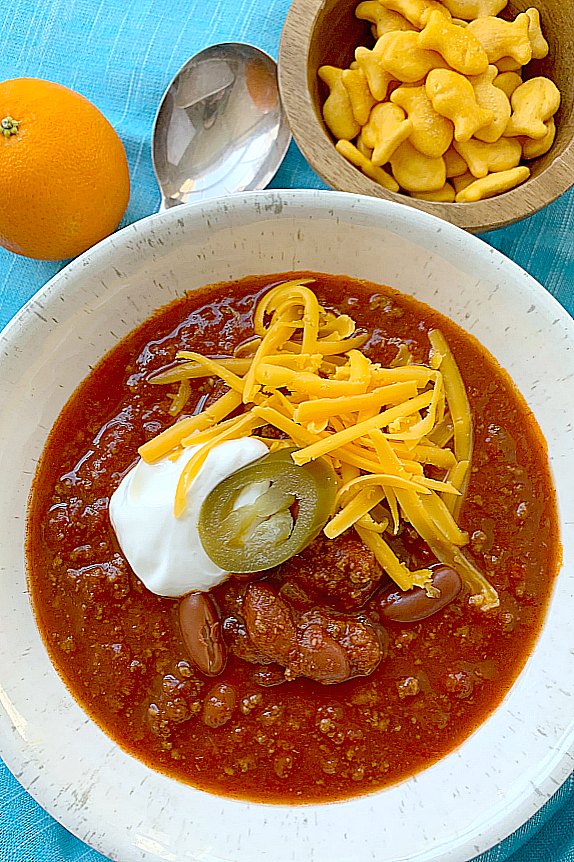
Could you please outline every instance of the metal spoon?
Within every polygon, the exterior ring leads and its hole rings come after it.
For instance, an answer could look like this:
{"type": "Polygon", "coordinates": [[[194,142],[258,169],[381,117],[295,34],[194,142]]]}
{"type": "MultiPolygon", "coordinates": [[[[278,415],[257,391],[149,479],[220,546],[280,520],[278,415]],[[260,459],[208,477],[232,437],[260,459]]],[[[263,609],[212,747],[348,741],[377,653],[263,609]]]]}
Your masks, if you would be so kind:
{"type": "Polygon", "coordinates": [[[208,47],[190,59],[176,75],[166,90],[156,116],[153,129],[152,154],[153,166],[162,196],[162,210],[176,205],[235,192],[265,188],[278,169],[288,148],[291,136],[281,104],[278,88],[276,63],[269,55],[248,44],[225,43],[208,47]]]}

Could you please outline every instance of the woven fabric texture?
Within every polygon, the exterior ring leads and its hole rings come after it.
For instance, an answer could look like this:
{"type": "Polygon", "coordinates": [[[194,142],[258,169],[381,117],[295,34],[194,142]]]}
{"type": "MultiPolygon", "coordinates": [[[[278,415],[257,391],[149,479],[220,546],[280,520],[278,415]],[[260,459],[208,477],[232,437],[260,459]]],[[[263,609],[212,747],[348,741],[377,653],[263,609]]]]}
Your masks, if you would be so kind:
{"type": "MultiPolygon", "coordinates": [[[[182,4],[167,0],[12,0],[0,7],[0,80],[22,76],[39,77],[65,84],[91,99],[109,119],[122,138],[128,154],[132,184],[131,199],[123,225],[155,212],[161,203],[151,164],[150,142],[153,119],[163,91],[178,68],[196,51],[219,41],[244,41],[253,43],[276,57],[281,29],[290,0],[213,0],[209,4],[196,0],[182,4]]],[[[574,315],[574,193],[568,193],[532,218],[482,237],[525,268],[546,287],[570,313],[574,315]]],[[[21,787],[0,760],[0,862],[94,862],[106,858],[84,844],[53,820],[21,787]]],[[[506,840],[480,857],[480,862],[574,862],[574,777],[570,778],[538,814],[506,840]]],[[[0,249],[0,327],[6,324],[15,313],[64,263],[47,263],[20,258],[0,249]]],[[[283,164],[271,185],[276,188],[325,188],[293,143],[283,164]]]]}

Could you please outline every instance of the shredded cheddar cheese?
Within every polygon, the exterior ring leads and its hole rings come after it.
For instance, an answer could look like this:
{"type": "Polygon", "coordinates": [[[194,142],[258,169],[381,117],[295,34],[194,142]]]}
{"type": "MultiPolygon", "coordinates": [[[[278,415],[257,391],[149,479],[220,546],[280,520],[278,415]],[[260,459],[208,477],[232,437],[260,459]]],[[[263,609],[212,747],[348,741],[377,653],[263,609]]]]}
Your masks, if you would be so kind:
{"type": "Polygon", "coordinates": [[[182,473],[174,503],[176,517],[184,512],[187,492],[208,454],[219,442],[251,434],[269,424],[285,434],[287,439],[268,441],[273,449],[295,444],[292,460],[300,466],[321,457],[328,459],[339,478],[338,507],[323,531],[331,539],[353,527],[387,573],[404,590],[420,587],[433,594],[431,570],[410,571],[386,541],[383,534],[396,535],[403,520],[413,527],[439,561],[456,569],[471,591],[473,602],[486,610],[499,604],[496,592],[463,551],[469,536],[457,523],[470,472],[473,433],[469,403],[459,369],[443,335],[437,330],[430,331],[429,363],[415,365],[408,347],[402,344],[389,368],[374,362],[361,349],[370,336],[358,331],[350,315],[336,315],[322,308],[310,286],[312,279],[302,278],[276,285],[262,297],[254,313],[254,338],[242,346],[236,356],[210,357],[183,350],[178,355],[179,363],[151,376],[152,384],[179,384],[171,406],[173,414],[184,409],[192,377],[219,377],[230,389],[195,417],[184,418],[139,448],[142,459],[151,462],[164,457],[176,457],[186,446],[199,446],[182,473]],[[429,465],[441,472],[427,475],[429,465]]]}

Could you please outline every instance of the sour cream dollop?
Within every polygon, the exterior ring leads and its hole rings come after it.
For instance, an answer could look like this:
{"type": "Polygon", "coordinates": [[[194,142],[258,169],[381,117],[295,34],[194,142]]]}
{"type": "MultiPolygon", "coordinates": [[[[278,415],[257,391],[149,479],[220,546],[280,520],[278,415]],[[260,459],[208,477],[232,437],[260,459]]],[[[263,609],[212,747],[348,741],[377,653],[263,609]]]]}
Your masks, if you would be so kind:
{"type": "Polygon", "coordinates": [[[225,580],[229,573],[216,566],[204,551],[197,528],[202,503],[213,488],[229,475],[268,453],[267,447],[261,440],[246,437],[223,442],[211,450],[188,491],[185,512],[177,519],[174,514],[174,502],[177,485],[183,469],[199,446],[189,447],[174,461],[165,458],[151,464],[140,460],[124,478],[110,500],[110,518],[120,546],[134,572],[149,590],[160,596],[177,597],[193,591],[206,591],[225,580]]]}

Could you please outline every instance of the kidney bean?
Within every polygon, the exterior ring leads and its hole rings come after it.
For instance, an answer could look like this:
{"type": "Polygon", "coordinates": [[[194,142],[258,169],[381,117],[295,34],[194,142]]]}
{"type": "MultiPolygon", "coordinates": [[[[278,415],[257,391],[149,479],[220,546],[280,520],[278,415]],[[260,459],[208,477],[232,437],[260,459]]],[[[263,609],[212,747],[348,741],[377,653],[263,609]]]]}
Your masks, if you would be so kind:
{"type": "Polygon", "coordinates": [[[375,597],[375,604],[379,612],[384,618],[394,621],[404,623],[419,621],[428,617],[445,607],[460,593],[462,586],[461,578],[455,570],[445,565],[432,566],[433,580],[433,586],[440,590],[440,596],[435,598],[429,597],[423,589],[416,587],[408,591],[401,591],[397,586],[391,586],[375,597]]]}
{"type": "Polygon", "coordinates": [[[350,663],[352,676],[366,676],[372,673],[381,661],[386,657],[388,648],[388,636],[386,632],[381,626],[373,624],[367,617],[361,615],[356,618],[351,617],[347,618],[345,632],[337,639],[346,651],[350,663]]]}
{"type": "Polygon", "coordinates": [[[188,594],[179,603],[179,621],[182,637],[190,656],[201,672],[208,676],[215,676],[222,672],[226,663],[227,653],[222,634],[222,630],[218,612],[213,600],[205,593],[196,592],[188,594]]]}
{"type": "Polygon", "coordinates": [[[272,660],[265,655],[252,643],[249,637],[245,623],[242,617],[233,614],[226,617],[223,622],[223,634],[229,650],[243,660],[253,664],[270,664],[272,660]]]}
{"type": "Polygon", "coordinates": [[[368,675],[373,672],[380,662],[386,656],[388,638],[385,631],[379,626],[375,626],[365,615],[349,614],[339,614],[327,608],[315,608],[301,616],[300,626],[315,624],[321,627],[326,634],[335,641],[345,653],[350,669],[349,678],[368,675]]]}
{"type": "Polygon", "coordinates": [[[286,682],[284,668],[276,663],[274,663],[261,668],[260,668],[253,673],[253,681],[257,684],[263,687],[274,687],[282,684],[286,682]]]}
{"type": "Polygon", "coordinates": [[[212,728],[217,728],[225,724],[231,718],[237,702],[237,695],[233,686],[229,684],[222,682],[213,686],[207,694],[203,702],[202,715],[203,723],[212,728]]]}
{"type": "Polygon", "coordinates": [[[299,649],[299,655],[293,669],[300,674],[323,684],[335,684],[347,680],[350,676],[351,670],[347,655],[342,646],[333,638],[318,623],[312,623],[302,628],[298,629],[297,634],[299,649]]]}
{"type": "Polygon", "coordinates": [[[244,599],[243,610],[247,632],[250,640],[258,650],[272,660],[287,667],[291,658],[297,651],[296,629],[290,609],[286,602],[281,599],[273,588],[264,583],[254,582],[248,586],[244,599]]]}

